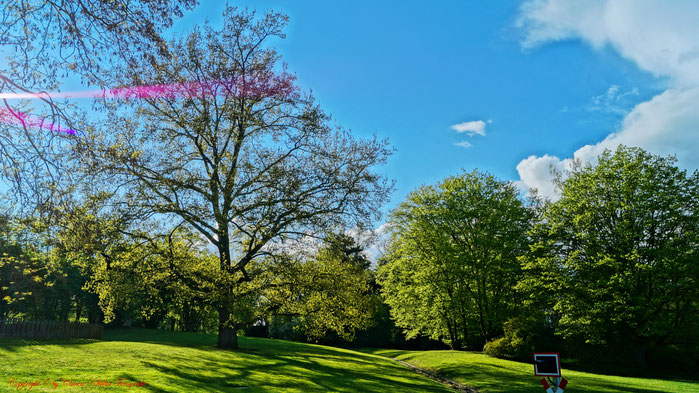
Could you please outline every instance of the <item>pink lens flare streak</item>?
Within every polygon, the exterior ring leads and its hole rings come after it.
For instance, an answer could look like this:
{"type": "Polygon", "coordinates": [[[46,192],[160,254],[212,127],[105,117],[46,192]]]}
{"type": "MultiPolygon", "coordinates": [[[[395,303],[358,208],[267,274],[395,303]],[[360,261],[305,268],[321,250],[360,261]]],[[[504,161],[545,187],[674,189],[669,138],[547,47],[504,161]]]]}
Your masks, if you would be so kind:
{"type": "MultiPolygon", "coordinates": [[[[41,99],[45,100],[71,98],[114,99],[150,99],[173,98],[197,98],[223,96],[258,98],[277,96],[298,96],[298,89],[294,84],[295,76],[286,73],[278,74],[268,73],[246,78],[240,81],[232,80],[215,80],[199,82],[190,82],[141,86],[132,86],[110,89],[98,89],[68,92],[12,93],[0,93],[0,99],[4,100],[13,99],[41,99]]],[[[76,135],[76,130],[64,128],[35,116],[9,109],[0,109],[0,122],[11,124],[34,127],[76,135]]]]}
{"type": "Polygon", "coordinates": [[[261,98],[276,96],[291,96],[296,94],[297,90],[293,83],[294,77],[287,74],[261,77],[251,77],[244,81],[226,80],[216,80],[200,82],[188,82],[168,84],[161,84],[142,86],[132,86],[110,89],[98,89],[68,92],[14,93],[0,93],[0,99],[48,99],[71,98],[106,98],[129,99],[185,98],[215,96],[233,96],[238,97],[261,98]]]}
{"type": "Polygon", "coordinates": [[[0,111],[0,121],[7,124],[18,125],[26,127],[34,127],[47,130],[49,131],[62,132],[72,135],[76,135],[76,131],[71,129],[65,128],[45,120],[39,117],[31,115],[18,111],[14,111],[10,109],[2,108],[0,111]]]}

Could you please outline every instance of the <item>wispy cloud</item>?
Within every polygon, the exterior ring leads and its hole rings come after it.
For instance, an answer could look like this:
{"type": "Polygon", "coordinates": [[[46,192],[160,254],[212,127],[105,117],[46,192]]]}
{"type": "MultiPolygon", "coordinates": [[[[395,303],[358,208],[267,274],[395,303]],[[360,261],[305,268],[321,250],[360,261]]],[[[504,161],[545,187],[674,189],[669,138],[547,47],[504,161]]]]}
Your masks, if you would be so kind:
{"type": "Polygon", "coordinates": [[[470,142],[466,141],[461,141],[456,143],[453,145],[465,148],[469,148],[473,146],[470,142]]]}
{"type": "Polygon", "coordinates": [[[638,88],[634,88],[628,91],[622,91],[618,85],[611,85],[605,93],[592,98],[592,104],[587,108],[591,111],[598,111],[607,112],[625,115],[630,111],[632,106],[634,105],[633,98],[639,96],[638,88]]]}

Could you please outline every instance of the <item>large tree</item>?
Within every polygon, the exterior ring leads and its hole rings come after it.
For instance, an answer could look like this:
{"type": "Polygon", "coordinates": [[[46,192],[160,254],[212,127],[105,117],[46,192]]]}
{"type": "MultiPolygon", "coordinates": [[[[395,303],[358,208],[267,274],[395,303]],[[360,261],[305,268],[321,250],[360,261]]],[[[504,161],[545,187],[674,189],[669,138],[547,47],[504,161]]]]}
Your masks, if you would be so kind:
{"type": "Polygon", "coordinates": [[[525,249],[527,243],[526,232],[532,215],[519,198],[517,189],[510,183],[499,180],[488,174],[475,171],[447,178],[435,186],[424,186],[415,191],[391,214],[390,223],[393,233],[386,256],[378,271],[378,281],[396,324],[404,329],[408,338],[421,334],[443,340],[456,349],[468,344],[469,339],[475,336],[481,345],[501,332],[502,324],[512,313],[515,301],[513,288],[521,274],[517,258],[525,249]]]}
{"type": "Polygon", "coordinates": [[[106,103],[109,119],[87,133],[78,146],[85,159],[83,168],[88,168],[93,175],[110,179],[115,195],[127,211],[140,213],[167,226],[183,223],[194,230],[215,249],[219,257],[216,290],[211,296],[219,314],[219,348],[237,348],[236,330],[244,325],[254,280],[265,266],[257,261],[272,254],[273,244],[318,233],[330,228],[363,223],[376,216],[392,187],[372,169],[385,162],[391,151],[383,141],[356,139],[348,131],[333,125],[311,96],[301,91],[268,41],[282,36],[287,17],[275,12],[257,18],[254,13],[226,7],[221,29],[216,30],[208,25],[195,29],[187,36],[169,43],[166,51],[153,50],[142,58],[131,59],[127,67],[114,71],[115,83],[124,86],[143,86],[106,103]]]}
{"type": "Polygon", "coordinates": [[[641,149],[620,146],[615,152],[606,151],[600,156],[596,165],[578,163],[567,178],[558,182],[562,198],[546,206],[541,220],[532,233],[536,241],[524,262],[528,277],[519,286],[530,293],[531,300],[550,310],[552,318],[559,319],[560,331],[568,338],[578,337],[619,353],[634,348],[639,366],[644,366],[647,351],[658,346],[691,342],[696,339],[698,316],[697,302],[699,265],[697,261],[699,246],[699,172],[689,173],[676,167],[674,158],[655,156],[641,149]]]}

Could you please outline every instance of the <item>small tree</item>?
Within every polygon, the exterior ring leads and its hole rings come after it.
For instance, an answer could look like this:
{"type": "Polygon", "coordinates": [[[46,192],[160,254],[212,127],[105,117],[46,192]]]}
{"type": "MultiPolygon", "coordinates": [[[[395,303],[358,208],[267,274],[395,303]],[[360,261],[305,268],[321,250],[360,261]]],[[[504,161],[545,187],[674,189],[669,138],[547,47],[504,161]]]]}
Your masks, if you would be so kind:
{"type": "Polygon", "coordinates": [[[110,264],[98,263],[89,285],[92,290],[99,294],[101,307],[105,312],[107,321],[126,319],[138,322],[149,328],[157,328],[165,325],[166,321],[170,321],[170,327],[185,331],[200,331],[209,327],[208,316],[214,311],[210,299],[211,287],[215,281],[217,258],[198,241],[195,234],[180,227],[170,233],[161,237],[132,234],[130,241],[123,244],[119,250],[109,255],[110,264]]]}
{"type": "Polygon", "coordinates": [[[396,324],[405,330],[408,338],[424,333],[435,339],[442,339],[458,350],[474,335],[479,337],[480,345],[502,332],[502,324],[512,313],[516,301],[513,288],[521,273],[517,259],[527,244],[526,234],[531,214],[518,197],[518,190],[510,183],[498,180],[491,175],[475,171],[448,178],[436,186],[425,186],[413,192],[391,215],[390,222],[394,232],[385,261],[378,269],[378,281],[396,324]]]}
{"type": "Polygon", "coordinates": [[[657,346],[692,341],[698,328],[697,304],[699,266],[696,262],[699,239],[699,173],[688,174],[675,166],[675,159],[655,156],[641,149],[620,146],[615,152],[605,151],[595,166],[578,164],[567,179],[559,182],[561,199],[548,205],[540,222],[532,232],[536,241],[524,262],[529,277],[519,285],[535,298],[548,300],[546,306],[553,317],[560,320],[560,332],[567,338],[580,337],[589,343],[605,345],[609,349],[635,349],[638,366],[645,366],[646,351],[657,346]]]}
{"type": "Polygon", "coordinates": [[[356,244],[354,239],[344,234],[331,234],[325,238],[319,249],[310,253],[298,253],[288,256],[282,261],[273,263],[267,271],[268,280],[263,284],[261,317],[296,317],[306,337],[312,340],[320,339],[330,331],[336,333],[345,340],[351,340],[355,332],[367,327],[370,323],[371,311],[371,299],[369,295],[371,279],[371,275],[368,269],[369,261],[362,253],[362,248],[356,244]]]}

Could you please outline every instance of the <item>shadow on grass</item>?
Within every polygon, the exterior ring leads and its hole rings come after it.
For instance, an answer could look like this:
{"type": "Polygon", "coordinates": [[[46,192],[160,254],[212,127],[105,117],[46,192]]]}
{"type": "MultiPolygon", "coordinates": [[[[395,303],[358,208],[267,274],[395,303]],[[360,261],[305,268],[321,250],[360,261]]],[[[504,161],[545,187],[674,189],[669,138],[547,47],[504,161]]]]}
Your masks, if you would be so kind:
{"type": "MultiPolygon", "coordinates": [[[[274,354],[266,352],[257,359],[257,354],[245,360],[238,359],[234,362],[223,360],[202,362],[203,359],[177,359],[174,363],[170,360],[166,363],[144,362],[144,366],[155,370],[162,374],[170,376],[169,381],[171,385],[187,391],[229,391],[235,387],[246,387],[252,390],[275,391],[290,389],[301,391],[405,392],[417,391],[432,392],[443,392],[447,390],[427,380],[422,380],[413,375],[412,381],[403,381],[390,377],[396,374],[412,372],[401,368],[388,366],[359,370],[348,367],[357,360],[349,356],[344,358],[344,367],[325,364],[329,359],[321,354],[298,352],[274,354]],[[201,367],[187,367],[192,363],[205,366],[209,372],[203,375],[201,367]]],[[[373,359],[379,363],[381,359],[373,359]]]]}
{"type": "Polygon", "coordinates": [[[10,352],[16,352],[18,348],[22,347],[42,345],[58,345],[69,347],[90,344],[102,341],[121,341],[148,342],[186,346],[212,345],[211,341],[215,344],[215,336],[213,340],[211,335],[191,333],[176,333],[168,332],[152,329],[104,329],[104,336],[102,340],[92,339],[79,339],[75,338],[61,339],[13,338],[15,337],[0,337],[0,349],[4,349],[10,352]],[[178,339],[178,335],[183,335],[178,339]]]}
{"type": "MultiPolygon", "coordinates": [[[[141,381],[141,380],[132,374],[128,373],[122,373],[116,376],[116,380],[123,379],[129,382],[133,382],[137,383],[141,381]]],[[[152,392],[161,393],[167,393],[171,391],[165,390],[164,389],[150,384],[146,384],[145,387],[148,391],[152,392]]],[[[119,390],[131,390],[131,387],[125,387],[119,390]]],[[[132,388],[136,391],[140,391],[142,388],[132,388]]],[[[117,391],[116,388],[113,390],[117,391]]]]}
{"type": "Polygon", "coordinates": [[[216,344],[217,340],[215,335],[203,333],[179,332],[174,332],[155,329],[133,328],[120,328],[116,329],[104,329],[103,341],[118,341],[131,342],[152,343],[168,345],[192,347],[212,346],[216,344]]]}
{"type": "Polygon", "coordinates": [[[287,341],[240,337],[241,349],[232,351],[215,348],[215,336],[177,333],[168,335],[161,332],[115,331],[110,333],[108,340],[117,341],[135,341],[196,348],[196,352],[187,356],[172,355],[162,361],[150,359],[140,362],[142,366],[165,376],[167,382],[162,385],[148,385],[155,392],[184,391],[209,391],[214,392],[245,391],[278,391],[289,389],[298,391],[407,392],[413,391],[444,392],[449,390],[425,378],[418,377],[410,370],[386,360],[371,355],[314,345],[287,341]]]}
{"type": "Polygon", "coordinates": [[[42,345],[59,345],[67,347],[75,347],[98,342],[101,340],[89,339],[31,339],[9,338],[0,338],[0,350],[5,350],[9,352],[16,352],[22,347],[42,345]]]}
{"type": "Polygon", "coordinates": [[[353,357],[353,361],[374,364],[379,360],[374,356],[345,349],[291,341],[272,339],[255,338],[240,336],[239,340],[240,348],[235,350],[226,350],[215,347],[216,341],[216,336],[211,334],[199,333],[173,332],[151,329],[114,329],[105,334],[105,341],[118,341],[147,343],[194,348],[200,350],[234,354],[257,355],[263,354],[267,355],[281,352],[290,353],[302,352],[306,354],[328,357],[333,357],[339,360],[346,359],[347,355],[353,357]]]}
{"type": "MultiPolygon", "coordinates": [[[[137,383],[143,375],[148,375],[147,386],[142,390],[161,393],[189,391],[194,392],[280,391],[285,390],[299,392],[316,391],[379,392],[445,392],[449,390],[430,380],[417,376],[410,370],[381,357],[341,349],[287,341],[240,337],[241,349],[233,351],[215,348],[216,336],[207,334],[177,333],[144,329],[105,330],[103,342],[109,344],[104,347],[90,350],[99,353],[119,348],[119,342],[157,344],[168,348],[146,347],[142,350],[130,345],[120,354],[133,357],[130,367],[136,368],[118,370],[116,377],[137,383]]],[[[59,345],[63,347],[72,347],[101,342],[94,340],[41,340],[7,339],[0,341],[0,353],[4,350],[21,353],[39,345],[59,345]]]]}
{"type": "MultiPolygon", "coordinates": [[[[457,380],[476,389],[486,392],[491,391],[505,391],[509,393],[529,393],[535,391],[541,387],[538,381],[542,377],[524,376],[519,372],[497,365],[471,363],[467,365],[456,365],[444,366],[434,371],[447,378],[457,380]],[[469,382],[469,381],[478,381],[477,385],[469,382]]],[[[584,377],[569,377],[570,381],[565,393],[587,392],[594,393],[600,392],[611,393],[655,393],[666,392],[661,388],[650,388],[630,387],[625,383],[609,381],[603,377],[586,376],[584,377]]]]}
{"type": "MultiPolygon", "coordinates": [[[[194,350],[186,355],[171,353],[161,359],[156,357],[146,357],[139,361],[141,366],[162,375],[160,381],[156,377],[146,389],[155,392],[203,391],[214,392],[247,391],[269,391],[292,390],[301,392],[314,391],[410,392],[415,391],[444,392],[449,390],[430,380],[417,376],[411,371],[386,359],[344,349],[280,340],[239,337],[241,348],[233,351],[216,348],[216,336],[209,334],[173,332],[150,329],[129,328],[125,329],[105,329],[104,342],[126,342],[155,344],[173,347],[185,347],[194,350]]],[[[97,340],[14,340],[4,347],[11,350],[16,347],[47,344],[69,346],[93,343],[97,340]]],[[[122,373],[117,377],[133,381],[139,380],[129,373],[122,373]]],[[[4,346],[0,340],[0,349],[4,346]]]]}

